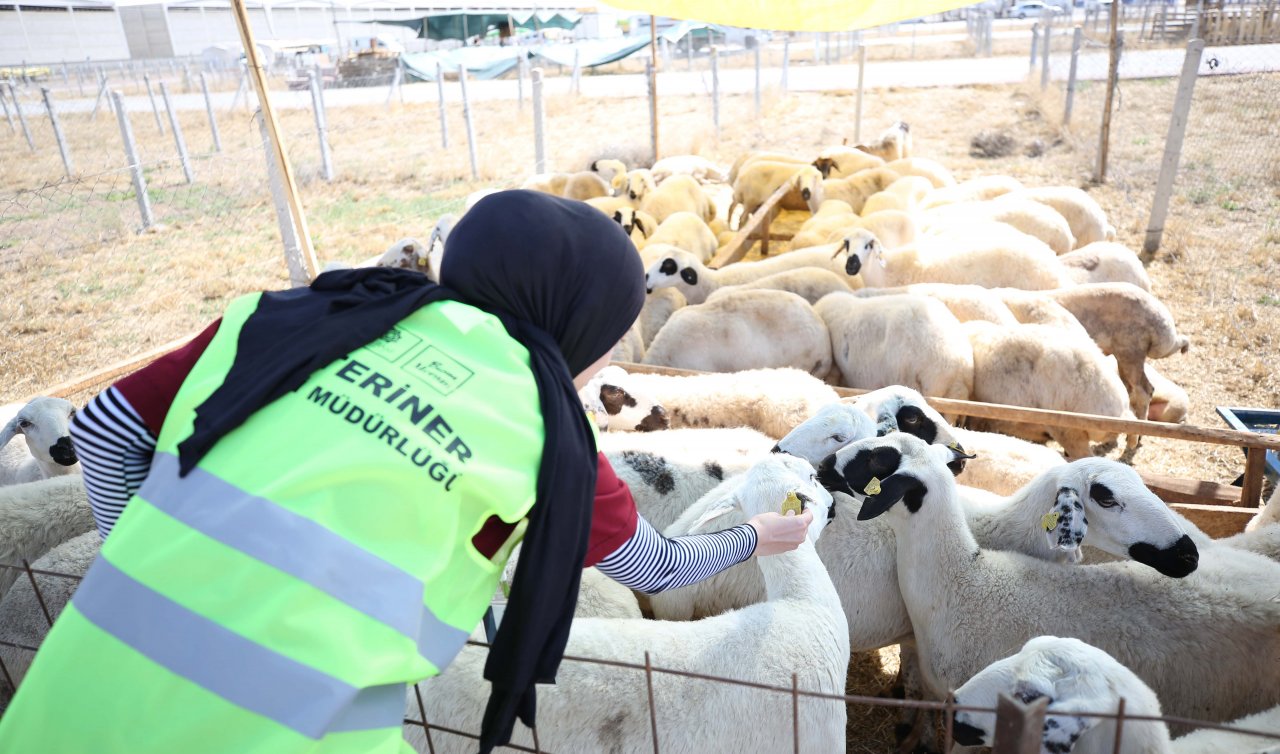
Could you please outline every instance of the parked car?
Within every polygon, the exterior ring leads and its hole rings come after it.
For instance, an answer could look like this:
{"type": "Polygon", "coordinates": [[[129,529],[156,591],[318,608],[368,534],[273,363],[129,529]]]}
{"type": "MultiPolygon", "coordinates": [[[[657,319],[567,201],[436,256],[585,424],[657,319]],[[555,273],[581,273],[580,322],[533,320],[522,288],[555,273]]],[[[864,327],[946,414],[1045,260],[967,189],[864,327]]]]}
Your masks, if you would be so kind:
{"type": "Polygon", "coordinates": [[[1014,18],[1023,19],[1030,17],[1037,18],[1047,11],[1054,15],[1062,14],[1064,11],[1055,5],[1048,4],[1042,0],[1022,0],[1011,7],[1007,15],[1014,18]]]}

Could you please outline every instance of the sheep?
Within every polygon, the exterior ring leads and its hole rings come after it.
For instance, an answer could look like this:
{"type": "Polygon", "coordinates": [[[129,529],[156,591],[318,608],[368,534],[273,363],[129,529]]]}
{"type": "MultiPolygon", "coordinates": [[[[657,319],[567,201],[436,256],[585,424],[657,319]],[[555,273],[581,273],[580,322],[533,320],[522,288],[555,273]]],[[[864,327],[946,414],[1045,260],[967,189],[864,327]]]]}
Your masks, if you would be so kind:
{"type": "MultiPolygon", "coordinates": [[[[63,475],[38,481],[0,487],[0,564],[19,566],[23,560],[33,561],[68,539],[96,529],[82,477],[78,475],[63,475]]],[[[19,576],[19,571],[0,568],[0,594],[7,590],[19,576]]]]}
{"type": "Polygon", "coordinates": [[[630,206],[621,206],[613,212],[612,219],[620,225],[638,249],[642,248],[646,239],[654,233],[658,226],[658,220],[648,213],[630,206]]]}
{"type": "Polygon", "coordinates": [[[621,161],[613,159],[598,159],[591,163],[590,169],[598,174],[610,187],[613,193],[619,192],[623,189],[627,172],[625,164],[621,161]]]}
{"type": "Polygon", "coordinates": [[[1095,200],[1080,188],[1060,187],[1042,187],[1025,189],[1009,194],[1010,198],[1025,198],[1045,204],[1053,208],[1066,219],[1076,240],[1076,249],[1097,242],[1114,240],[1117,231],[1107,222],[1106,214],[1095,200]]]}
{"type": "Polygon", "coordinates": [[[804,169],[795,176],[802,197],[808,192],[806,199],[811,210],[816,209],[825,201],[835,199],[848,203],[854,212],[861,213],[868,198],[877,193],[885,190],[901,178],[902,174],[886,167],[870,168],[842,178],[820,180],[820,175],[816,169],[809,167],[804,169]]]}
{"type": "Polygon", "coordinates": [[[990,175],[974,178],[957,185],[932,191],[922,200],[921,207],[926,210],[953,203],[972,202],[981,202],[1024,190],[1023,184],[1012,177],[1001,175],[990,175]]]}
{"type": "Polygon", "coordinates": [[[1034,324],[1052,326],[1067,333],[1073,337],[1090,338],[1089,334],[1072,313],[1040,291],[1027,291],[1010,288],[999,288],[991,291],[1006,307],[1018,322],[1025,324],[1034,324]]]}
{"type": "Polygon", "coordinates": [[[1186,353],[1189,347],[1189,338],[1178,333],[1170,312],[1157,298],[1135,286],[1124,283],[1089,284],[1048,292],[1044,294],[1069,311],[1088,333],[1104,354],[1115,356],[1120,378],[1128,392],[1130,408],[1135,417],[1147,418],[1154,388],[1143,370],[1147,358],[1160,359],[1179,353],[1186,353]]]}
{"type": "Polygon", "coordinates": [[[835,238],[826,238],[832,229],[853,229],[861,227],[857,217],[848,203],[837,199],[823,201],[791,239],[791,247],[795,249],[835,242],[843,238],[843,232],[835,238]]]}
{"type": "Polygon", "coordinates": [[[641,323],[638,319],[626,332],[611,353],[610,361],[640,362],[643,358],[645,353],[645,348],[643,340],[643,329],[641,323]]]}
{"type": "Polygon", "coordinates": [[[1152,395],[1145,419],[1169,423],[1185,423],[1189,410],[1189,396],[1185,390],[1161,374],[1150,364],[1146,364],[1143,369],[1147,380],[1152,386],[1152,395]]]}
{"type": "Polygon", "coordinates": [[[1120,244],[1109,242],[1095,242],[1058,257],[1069,280],[1076,284],[1111,282],[1128,282],[1146,291],[1151,292],[1151,281],[1139,258],[1132,251],[1120,244]]]}
{"type": "Polygon", "coordinates": [[[811,164],[821,172],[823,178],[836,178],[845,177],[864,169],[879,167],[885,163],[884,159],[857,148],[841,145],[826,148],[822,150],[811,164]]]}
{"type": "Polygon", "coordinates": [[[985,221],[1000,222],[1041,240],[1059,255],[1070,252],[1075,246],[1075,239],[1065,218],[1047,205],[1025,199],[1013,199],[1002,197],[994,201],[954,203],[943,205],[927,212],[923,223],[927,231],[942,231],[957,225],[961,226],[980,219],[985,221]]]}
{"type": "Polygon", "coordinates": [[[799,268],[770,275],[745,284],[718,288],[707,300],[709,302],[735,291],[765,289],[788,291],[802,297],[811,305],[830,293],[839,292],[849,292],[851,288],[847,278],[827,270],[816,268],[799,268]]]}
{"type": "Polygon", "coordinates": [[[674,313],[655,338],[645,355],[643,363],[704,371],[727,372],[770,367],[796,367],[818,376],[825,376],[832,367],[831,339],[826,325],[805,300],[792,292],[769,290],[744,290],[732,292],[702,304],[686,307],[674,313]]]}
{"type": "MultiPolygon", "coordinates": [[[[50,618],[56,620],[80,583],[79,579],[45,575],[38,571],[46,571],[73,577],[83,577],[100,549],[102,539],[96,531],[89,530],[57,545],[35,560],[31,565],[40,593],[39,599],[27,578],[17,580],[4,594],[0,606],[0,640],[28,647],[39,647],[50,627],[45,610],[50,618]]],[[[34,656],[32,651],[0,644],[0,658],[14,684],[20,684],[34,656]]]]}
{"type": "Polygon", "coordinates": [[[869,197],[861,212],[865,216],[887,209],[897,209],[902,211],[913,212],[919,209],[926,196],[934,191],[932,183],[927,179],[920,176],[909,175],[899,178],[882,191],[869,197]]]}
{"type": "MultiPolygon", "coordinates": [[[[629,589],[605,575],[596,568],[584,568],[580,581],[578,598],[574,610],[574,619],[585,618],[641,618],[642,614],[635,594],[629,589]]],[[[492,602],[496,605],[506,603],[506,595],[513,581],[518,566],[522,545],[517,544],[503,566],[499,587],[496,591],[492,602]]],[[[495,607],[495,618],[500,621],[501,616],[495,607]]]]}
{"type": "Polygon", "coordinates": [[[654,178],[659,184],[669,177],[679,174],[689,175],[701,183],[724,183],[728,179],[724,170],[706,158],[695,155],[680,155],[676,156],[665,157],[655,162],[651,169],[654,178]]]}
{"type": "Polygon", "coordinates": [[[1012,494],[1043,472],[1067,463],[1061,454],[1045,446],[1007,435],[955,427],[950,432],[964,448],[978,457],[967,462],[964,471],[956,479],[963,485],[988,491],[998,495],[1012,494]]]}
{"type": "Polygon", "coordinates": [[[778,189],[789,182],[798,173],[807,168],[818,172],[805,162],[796,163],[767,160],[759,160],[745,164],[734,180],[732,199],[727,212],[726,219],[732,228],[735,208],[742,207],[742,222],[757,211],[778,189]]]}
{"type": "Polygon", "coordinates": [[[1246,526],[1246,533],[1250,533],[1268,525],[1280,524],[1280,485],[1278,485],[1269,499],[1262,508],[1249,522],[1246,526]]]}
{"type": "Polygon", "coordinates": [[[621,432],[602,433],[599,438],[599,446],[617,475],[630,489],[639,513],[659,531],[669,526],[693,503],[725,480],[742,474],[756,462],[769,454],[775,439],[748,427],[703,429],[685,428],[642,433],[621,432]]]}
{"type": "Polygon", "coordinates": [[[850,211],[840,211],[849,205],[842,200],[827,199],[815,214],[803,224],[792,240],[792,249],[808,247],[840,242],[844,237],[863,228],[874,234],[886,249],[894,249],[914,241],[918,233],[917,224],[911,214],[897,210],[882,210],[866,216],[860,216],[850,211]]]}
{"type": "Polygon", "coordinates": [[[933,396],[968,399],[973,387],[974,360],[959,322],[941,303],[923,296],[890,296],[863,300],[850,293],[835,293],[823,298],[814,308],[831,333],[832,356],[845,386],[875,389],[889,385],[904,385],[933,396]]]}
{"type": "Polygon", "coordinates": [[[898,121],[880,134],[873,143],[857,145],[857,149],[887,161],[909,158],[912,152],[910,126],[902,121],[898,121]]]}
{"type": "Polygon", "coordinates": [[[643,350],[647,350],[651,345],[653,340],[674,312],[686,306],[686,300],[683,294],[674,288],[660,288],[649,292],[637,321],[643,341],[643,350]]]}
{"type": "Polygon", "coordinates": [[[408,269],[424,273],[432,280],[438,280],[438,263],[432,271],[430,264],[431,260],[429,254],[430,249],[415,238],[407,237],[395,242],[379,257],[374,266],[408,269]]]}
{"type": "Polygon", "coordinates": [[[979,320],[1001,325],[1011,326],[1019,323],[1006,305],[988,289],[975,285],[964,285],[933,283],[919,283],[910,285],[891,288],[864,288],[856,291],[855,295],[864,298],[906,294],[927,296],[939,300],[961,322],[979,320]]]}
{"type": "Polygon", "coordinates": [[[926,686],[938,699],[988,664],[1015,651],[1027,639],[1051,631],[1092,643],[1135,669],[1158,694],[1169,714],[1213,721],[1229,720],[1280,702],[1280,601],[1275,600],[1280,563],[1230,547],[1208,548],[1198,553],[1195,571],[1178,580],[1153,578],[1139,562],[1104,563],[1086,568],[1068,568],[1019,553],[982,549],[968,527],[954,479],[944,464],[947,450],[899,432],[853,444],[838,453],[832,469],[851,489],[864,489],[874,477],[882,491],[865,499],[857,516],[865,521],[883,517],[896,539],[897,579],[913,627],[926,686]]]}
{"type": "Polygon", "coordinates": [[[39,396],[22,405],[12,403],[0,409],[0,486],[39,480],[79,472],[78,459],[69,434],[69,425],[76,408],[64,398],[39,396]],[[19,434],[23,440],[13,442],[19,434]]]}
{"type": "MultiPolygon", "coordinates": [[[[1001,694],[1012,696],[1026,703],[1045,697],[1049,699],[1042,736],[1042,750],[1080,754],[1236,754],[1277,750],[1280,745],[1280,706],[1233,721],[1230,726],[1241,731],[1268,731],[1268,736],[1216,729],[1202,729],[1172,741],[1164,721],[1131,717],[1162,718],[1162,708],[1155,692],[1138,676],[1106,652],[1077,639],[1043,635],[1027,641],[1015,655],[991,663],[956,690],[956,705],[994,709],[1001,694]],[[1120,732],[1116,718],[1090,716],[1089,712],[1113,716],[1123,699],[1126,719],[1120,732]]],[[[954,732],[957,743],[969,746],[990,745],[995,737],[995,714],[962,710],[955,715],[954,732]]]]}
{"type": "Polygon", "coordinates": [[[674,175],[655,187],[648,179],[628,183],[628,194],[634,201],[638,201],[638,207],[654,217],[660,223],[665,222],[672,214],[684,211],[691,212],[708,222],[716,217],[716,207],[695,179],[686,175],[674,175]]]}
{"type": "Polygon", "coordinates": [[[595,208],[616,221],[615,217],[615,213],[622,209],[635,209],[635,204],[626,196],[607,196],[603,197],[598,197],[585,200],[585,203],[595,208]]]}
{"type": "Polygon", "coordinates": [[[749,427],[773,438],[781,437],[828,405],[836,402],[839,398],[833,389],[804,371],[792,368],[741,371],[731,374],[711,374],[684,376],[632,373],[627,375],[627,389],[633,387],[666,409],[673,428],[688,427],[749,427]]]}
{"type": "MultiPolygon", "coordinates": [[[[1005,328],[974,320],[962,325],[972,346],[973,370],[973,400],[1114,417],[1134,418],[1128,407],[1128,394],[1114,369],[1110,368],[1094,342],[1081,338],[1064,337],[1061,331],[1041,325],[1021,325],[1005,328]]],[[[1104,442],[1114,439],[1114,435],[1104,431],[1047,427],[983,420],[975,422],[976,428],[996,427],[1012,435],[1038,441],[1047,436],[1061,444],[1069,459],[1091,456],[1090,441],[1104,442]]]]}
{"type": "Polygon", "coordinates": [[[667,429],[671,424],[663,404],[652,398],[622,367],[610,365],[598,372],[579,392],[585,409],[594,413],[598,428],[615,431],[639,431],[644,432],[667,429]]]}
{"type": "Polygon", "coordinates": [[[541,174],[532,176],[523,183],[520,188],[538,191],[572,199],[584,200],[593,198],[610,196],[612,192],[610,185],[597,173],[589,171],[571,173],[541,174]]]}
{"type": "MultiPolygon", "coordinates": [[[[704,621],[684,623],[604,619],[574,620],[565,654],[642,664],[647,654],[655,665],[758,683],[789,688],[794,680],[802,690],[838,695],[844,692],[849,655],[847,629],[837,595],[808,540],[795,551],[760,559],[769,601],[704,621]]],[[[654,706],[660,710],[658,736],[664,751],[722,750],[777,751],[793,744],[792,698],[727,684],[695,681],[655,672],[651,681],[654,706]]],[[[556,685],[539,688],[539,746],[554,751],[626,750],[650,745],[649,699],[643,674],[607,666],[569,661],[560,665],[556,685]]],[[[477,731],[490,687],[481,677],[487,652],[467,646],[444,673],[421,684],[421,694],[408,694],[405,716],[416,718],[421,697],[427,721],[459,730],[477,731]]],[[[796,491],[820,511],[830,505],[830,496],[812,480],[812,469],[801,460],[779,455],[760,462],[736,484],[723,488],[708,514],[743,516],[779,508],[789,492],[796,491]]],[[[805,751],[838,751],[844,749],[846,714],[844,701],[800,698],[796,726],[805,751]]],[[[435,752],[473,750],[474,741],[434,733],[435,752]]],[[[405,735],[418,751],[427,751],[421,727],[408,728],[405,735]]],[[[522,728],[512,740],[532,745],[532,737],[522,728]]],[[[826,516],[819,514],[810,529],[814,538],[826,516]]]]}
{"type": "Polygon", "coordinates": [[[785,153],[762,151],[743,153],[736,158],[727,176],[727,183],[733,185],[737,183],[738,178],[745,167],[752,163],[762,161],[770,162],[793,163],[801,167],[811,163],[809,159],[785,153]]]}
{"type": "Polygon", "coordinates": [[[902,176],[913,175],[927,178],[933,185],[935,189],[951,187],[956,185],[955,179],[947,168],[937,161],[925,158],[915,157],[904,157],[899,159],[885,162],[884,168],[902,176]]]}
{"type": "MultiPolygon", "coordinates": [[[[646,275],[646,285],[649,292],[666,287],[674,287],[682,293],[689,304],[705,303],[711,294],[721,287],[746,284],[777,273],[799,268],[814,267],[829,270],[844,277],[847,269],[842,248],[833,245],[789,252],[770,259],[753,262],[741,262],[718,269],[708,269],[690,252],[666,246],[661,257],[653,253],[658,247],[653,243],[646,247],[651,259],[646,275]]],[[[856,238],[864,244],[873,243],[877,246],[879,241],[863,230],[856,238]]]]}
{"type": "Polygon", "coordinates": [[[651,244],[666,244],[692,253],[704,264],[710,262],[718,248],[718,239],[701,216],[690,212],[675,212],[653,230],[643,244],[637,244],[641,249],[651,244]]]}
{"type": "Polygon", "coordinates": [[[976,284],[985,287],[1014,287],[1029,290],[1059,288],[1070,283],[1057,258],[1043,242],[1000,223],[980,224],[975,222],[962,234],[920,237],[913,243],[887,252],[879,242],[870,247],[858,238],[846,249],[851,255],[845,269],[852,274],[861,273],[866,287],[885,288],[918,283],[976,284]]]}

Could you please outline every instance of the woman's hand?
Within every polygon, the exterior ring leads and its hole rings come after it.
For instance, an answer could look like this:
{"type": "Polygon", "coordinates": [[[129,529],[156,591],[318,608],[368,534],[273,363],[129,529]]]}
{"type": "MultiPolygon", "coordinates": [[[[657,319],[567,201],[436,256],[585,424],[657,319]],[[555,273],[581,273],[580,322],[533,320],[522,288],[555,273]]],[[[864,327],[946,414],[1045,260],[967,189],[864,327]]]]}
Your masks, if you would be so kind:
{"type": "Polygon", "coordinates": [[[813,520],[812,511],[806,511],[798,516],[792,511],[784,515],[774,512],[760,514],[750,519],[747,523],[757,531],[757,544],[754,554],[758,556],[769,556],[794,550],[806,537],[808,529],[813,520]]]}

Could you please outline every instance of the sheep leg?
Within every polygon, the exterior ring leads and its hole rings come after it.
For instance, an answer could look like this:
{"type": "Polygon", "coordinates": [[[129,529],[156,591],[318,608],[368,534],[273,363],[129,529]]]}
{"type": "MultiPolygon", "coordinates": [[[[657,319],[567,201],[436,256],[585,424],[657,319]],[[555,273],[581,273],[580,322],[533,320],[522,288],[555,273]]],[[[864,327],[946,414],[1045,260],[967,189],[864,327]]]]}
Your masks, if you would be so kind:
{"type": "MultiPolygon", "coordinates": [[[[925,711],[912,708],[903,708],[900,713],[898,722],[895,726],[895,736],[898,741],[898,754],[932,754],[939,751],[932,715],[925,711]]],[[[904,699],[923,699],[924,687],[921,673],[918,653],[913,642],[903,642],[900,646],[899,684],[904,699]]]]}
{"type": "MultiPolygon", "coordinates": [[[[1145,356],[1135,357],[1116,355],[1119,377],[1129,393],[1131,411],[1138,420],[1147,420],[1154,389],[1145,372],[1145,356]]],[[[1125,455],[1131,457],[1136,451],[1141,436],[1127,435],[1125,455]]]]}
{"type": "Polygon", "coordinates": [[[1058,442],[1063,448],[1068,461],[1092,456],[1092,452],[1087,431],[1064,429],[1052,427],[1047,429],[1052,439],[1058,442]]]}

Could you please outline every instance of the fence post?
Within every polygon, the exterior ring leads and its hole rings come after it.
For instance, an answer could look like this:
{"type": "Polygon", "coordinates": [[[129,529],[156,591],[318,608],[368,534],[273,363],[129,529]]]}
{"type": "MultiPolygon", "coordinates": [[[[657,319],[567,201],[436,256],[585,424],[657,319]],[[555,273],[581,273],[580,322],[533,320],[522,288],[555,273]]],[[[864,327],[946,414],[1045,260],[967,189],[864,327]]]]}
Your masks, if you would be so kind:
{"type": "Polygon", "coordinates": [[[855,143],[861,143],[861,135],[863,104],[864,78],[866,63],[866,49],[865,45],[859,45],[858,85],[856,103],[855,136],[855,143]]]}
{"type": "Polygon", "coordinates": [[[1039,40],[1039,25],[1037,21],[1033,26],[1031,30],[1032,34],[1030,53],[1029,75],[1034,72],[1037,59],[1037,52],[1039,40]]]}
{"type": "Polygon", "coordinates": [[[719,139],[720,133],[720,88],[718,70],[718,48],[712,46],[710,53],[710,57],[712,78],[713,122],[717,139],[719,139]]]}
{"type": "Polygon", "coordinates": [[[270,188],[280,231],[291,282],[294,286],[306,285],[309,279],[297,230],[294,225],[285,194],[285,187],[278,168],[262,111],[258,110],[255,115],[265,150],[270,188]]]}
{"type": "Polygon", "coordinates": [[[155,122],[160,133],[164,135],[164,128],[155,99],[149,75],[144,73],[144,80],[146,89],[152,109],[155,122]]]}
{"type": "Polygon", "coordinates": [[[687,68],[689,72],[693,72],[693,59],[694,55],[693,48],[693,40],[692,31],[686,35],[687,68]]]}
{"type": "Polygon", "coordinates": [[[103,99],[111,100],[107,97],[108,83],[104,72],[99,67],[98,72],[99,89],[96,96],[93,110],[90,119],[95,121],[103,99]]]}
{"type": "MultiPolygon", "coordinates": [[[[1042,38],[1042,69],[1040,86],[1042,90],[1047,89],[1050,71],[1051,43],[1052,39],[1052,22],[1051,18],[1046,18],[1042,38]]],[[[1046,14],[1050,11],[1046,10],[1046,14]]]]}
{"type": "Polygon", "coordinates": [[[821,37],[819,32],[814,32],[813,43],[814,49],[813,60],[813,64],[817,65],[821,63],[820,56],[820,51],[821,37]]]}
{"type": "Polygon", "coordinates": [[[442,148],[447,149],[449,145],[448,138],[448,129],[447,112],[445,98],[444,76],[442,63],[437,61],[437,79],[438,91],[439,111],[441,128],[442,148]]]}
{"type": "Polygon", "coordinates": [[[1038,754],[1041,749],[1045,714],[1049,701],[1047,697],[1041,697],[1026,706],[1006,694],[1001,693],[998,698],[993,750],[993,754],[1038,754]]]}
{"type": "Polygon", "coordinates": [[[1109,139],[1115,88],[1118,81],[1118,68],[1123,49],[1123,31],[1115,29],[1111,45],[1111,53],[1102,124],[1100,131],[1100,137],[1097,168],[1093,180],[1097,183],[1103,183],[1106,179],[1107,166],[1109,147],[1109,139]]]}
{"type": "MultiPolygon", "coordinates": [[[[392,99],[395,93],[400,90],[403,73],[403,63],[398,63],[391,83],[388,90],[385,106],[389,108],[392,99]]],[[[403,94],[401,90],[401,100],[403,103],[403,94]]]]}
{"type": "Polygon", "coordinates": [[[54,108],[49,89],[41,86],[41,93],[46,108],[68,179],[72,177],[74,170],[67,144],[54,108]]]}
{"type": "Polygon", "coordinates": [[[36,151],[33,139],[20,102],[19,103],[13,83],[10,80],[7,84],[10,99],[14,105],[15,111],[24,136],[28,144],[31,151],[36,151]]]}
{"type": "Polygon", "coordinates": [[[1081,26],[1076,26],[1073,33],[1073,38],[1064,110],[1063,125],[1069,125],[1072,112],[1077,74],[1078,60],[1083,38],[1083,31],[1081,26]]]}
{"type": "Polygon", "coordinates": [[[147,190],[146,181],[138,155],[130,122],[124,104],[122,94],[112,91],[110,95],[114,101],[116,113],[141,217],[143,231],[155,224],[147,190]]]}
{"type": "Polygon", "coordinates": [[[761,113],[761,46],[758,40],[754,48],[755,85],[754,98],[755,115],[758,117],[761,113]]]}
{"type": "Polygon", "coordinates": [[[198,75],[206,106],[207,114],[211,131],[214,150],[216,152],[222,152],[220,136],[207,84],[206,76],[204,72],[200,72],[198,75]]]}
{"type": "MultiPolygon", "coordinates": [[[[242,94],[245,94],[246,100],[246,107],[248,107],[248,97],[246,92],[247,82],[247,71],[242,68],[238,84],[230,106],[227,112],[234,112],[236,106],[239,101],[242,94]]],[[[149,80],[144,73],[144,79],[148,80],[148,90],[150,90],[149,84],[149,80]]]]}
{"type": "Polygon", "coordinates": [[[161,81],[159,86],[169,119],[170,127],[174,137],[184,175],[187,183],[191,185],[194,181],[192,168],[176,111],[173,107],[166,83],[161,81]]]}
{"type": "Polygon", "coordinates": [[[1150,261],[1160,246],[1170,198],[1180,159],[1180,153],[1184,137],[1195,84],[1205,43],[1203,39],[1193,39],[1188,44],[1168,131],[1165,148],[1149,221],[1140,257],[1145,261],[1150,261]]]}
{"type": "Polygon", "coordinates": [[[517,67],[518,97],[518,108],[522,113],[524,105],[524,85],[526,62],[526,58],[522,55],[518,58],[517,67]]]}
{"type": "Polygon", "coordinates": [[[534,126],[535,148],[535,174],[541,174],[546,172],[546,154],[543,105],[543,68],[536,67],[531,70],[531,92],[534,126]]]}
{"type": "Polygon", "coordinates": [[[656,93],[656,72],[653,67],[652,60],[647,60],[646,65],[646,80],[648,84],[648,97],[650,116],[651,148],[654,162],[658,161],[659,147],[656,93]]]}
{"type": "Polygon", "coordinates": [[[465,65],[459,63],[459,78],[464,114],[464,122],[466,131],[472,178],[474,180],[478,180],[478,173],[477,156],[471,110],[469,103],[465,65]]]}
{"type": "Polygon", "coordinates": [[[784,41],[784,46],[782,66],[780,81],[781,88],[784,94],[789,91],[789,49],[790,37],[788,36],[784,41]]]}
{"type": "Polygon", "coordinates": [[[574,56],[574,60],[571,81],[571,90],[575,96],[580,96],[580,75],[581,71],[580,60],[580,50],[575,45],[574,56]]]}
{"type": "Polygon", "coordinates": [[[313,107],[314,118],[317,130],[321,158],[322,176],[325,181],[333,181],[334,175],[330,147],[327,135],[327,122],[321,87],[320,76],[315,69],[308,71],[309,86],[313,107]]]}
{"type": "Polygon", "coordinates": [[[183,83],[185,92],[191,92],[193,88],[191,80],[191,72],[189,64],[183,64],[183,83]]]}
{"type": "Polygon", "coordinates": [[[10,110],[4,93],[7,87],[7,81],[0,83],[0,107],[2,107],[11,132],[16,134],[17,129],[14,123],[13,115],[10,110]]]}

